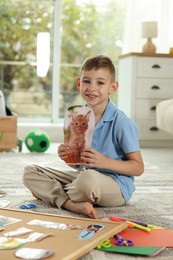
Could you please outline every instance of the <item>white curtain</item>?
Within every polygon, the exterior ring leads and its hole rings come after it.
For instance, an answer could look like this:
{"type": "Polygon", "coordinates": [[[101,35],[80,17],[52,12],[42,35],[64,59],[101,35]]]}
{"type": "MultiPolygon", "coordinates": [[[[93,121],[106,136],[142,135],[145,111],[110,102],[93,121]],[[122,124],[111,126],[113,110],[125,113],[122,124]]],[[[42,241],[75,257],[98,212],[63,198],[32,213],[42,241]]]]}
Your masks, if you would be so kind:
{"type": "Polygon", "coordinates": [[[157,48],[156,53],[169,53],[170,47],[173,47],[173,0],[127,0],[127,11],[125,23],[124,34],[124,38],[122,44],[122,54],[133,52],[142,52],[142,48],[146,41],[146,39],[141,38],[141,23],[145,21],[158,21],[158,37],[152,40],[154,44],[155,44],[157,48]]]}

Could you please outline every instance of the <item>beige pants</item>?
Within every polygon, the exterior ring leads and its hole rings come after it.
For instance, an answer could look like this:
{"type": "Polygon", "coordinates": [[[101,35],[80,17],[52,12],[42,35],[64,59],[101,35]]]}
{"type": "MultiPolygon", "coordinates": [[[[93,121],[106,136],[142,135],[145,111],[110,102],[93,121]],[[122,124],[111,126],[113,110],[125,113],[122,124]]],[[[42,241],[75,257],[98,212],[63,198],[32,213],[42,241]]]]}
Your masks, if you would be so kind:
{"type": "Polygon", "coordinates": [[[73,202],[85,202],[87,201],[100,206],[120,206],[125,204],[125,201],[122,195],[118,183],[110,177],[91,169],[81,171],[67,170],[59,170],[47,167],[44,167],[36,165],[30,165],[26,166],[24,170],[23,181],[25,185],[34,195],[47,203],[51,204],[60,208],[65,201],[70,198],[73,202]]]}

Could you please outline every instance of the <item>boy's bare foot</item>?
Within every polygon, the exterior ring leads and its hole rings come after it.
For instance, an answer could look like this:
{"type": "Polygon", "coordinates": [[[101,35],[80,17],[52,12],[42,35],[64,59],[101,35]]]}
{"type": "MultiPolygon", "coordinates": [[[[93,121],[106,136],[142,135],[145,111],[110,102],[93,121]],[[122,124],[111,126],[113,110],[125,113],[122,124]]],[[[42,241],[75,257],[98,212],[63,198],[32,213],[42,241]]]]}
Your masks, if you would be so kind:
{"type": "Polygon", "coordinates": [[[90,202],[74,202],[70,199],[69,199],[61,206],[64,208],[70,211],[72,211],[76,213],[80,213],[88,216],[91,218],[96,219],[98,218],[97,213],[93,206],[90,202]]]}

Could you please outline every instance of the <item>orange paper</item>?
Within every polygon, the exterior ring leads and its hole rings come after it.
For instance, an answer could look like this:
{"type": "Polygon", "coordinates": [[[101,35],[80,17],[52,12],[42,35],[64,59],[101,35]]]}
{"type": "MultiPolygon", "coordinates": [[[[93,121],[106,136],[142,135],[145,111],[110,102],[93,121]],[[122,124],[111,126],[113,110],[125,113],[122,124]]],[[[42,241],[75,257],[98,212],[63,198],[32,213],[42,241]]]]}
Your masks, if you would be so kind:
{"type": "MultiPolygon", "coordinates": [[[[173,247],[173,230],[165,229],[152,229],[151,232],[146,232],[142,230],[138,229],[125,229],[119,234],[126,239],[133,240],[134,244],[134,246],[152,246],[169,247],[173,247]]],[[[115,246],[115,239],[112,239],[111,244],[115,246]]]]}

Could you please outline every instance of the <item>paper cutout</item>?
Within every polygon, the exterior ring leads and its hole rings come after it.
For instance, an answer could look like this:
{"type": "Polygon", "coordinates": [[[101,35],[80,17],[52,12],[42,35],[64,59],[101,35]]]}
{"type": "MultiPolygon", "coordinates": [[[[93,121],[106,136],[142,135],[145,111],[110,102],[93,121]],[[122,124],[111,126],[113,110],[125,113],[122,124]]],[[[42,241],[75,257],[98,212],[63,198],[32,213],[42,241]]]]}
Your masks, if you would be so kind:
{"type": "Polygon", "coordinates": [[[20,227],[22,228],[19,228],[13,231],[10,231],[6,233],[4,233],[4,236],[9,237],[18,236],[27,234],[31,232],[32,232],[32,230],[24,227],[20,227]]]}
{"type": "Polygon", "coordinates": [[[13,238],[0,237],[0,250],[4,250],[13,249],[17,248],[23,245],[27,242],[26,239],[21,239],[17,238],[13,239],[13,238]]]}
{"type": "Polygon", "coordinates": [[[92,110],[86,106],[85,107],[79,106],[71,106],[73,107],[69,107],[65,114],[64,123],[64,143],[69,145],[71,147],[70,148],[67,152],[68,157],[67,155],[66,163],[75,164],[82,164],[82,162],[80,158],[80,155],[82,151],[85,147],[91,147],[92,139],[94,131],[95,123],[95,118],[94,114],[92,110]]]}
{"type": "Polygon", "coordinates": [[[73,225],[69,224],[60,223],[45,221],[35,219],[31,221],[26,224],[31,225],[42,227],[55,229],[68,230],[80,230],[85,228],[82,226],[73,225]]]}
{"type": "Polygon", "coordinates": [[[78,237],[78,240],[87,240],[94,236],[98,231],[104,229],[102,228],[106,227],[100,224],[92,224],[90,225],[86,228],[86,229],[82,231],[78,237]]]}
{"type": "Polygon", "coordinates": [[[42,240],[47,237],[54,235],[50,233],[49,234],[36,232],[34,232],[28,236],[27,241],[28,242],[37,242],[42,240]]]}
{"type": "Polygon", "coordinates": [[[54,254],[54,251],[50,250],[42,249],[24,248],[20,249],[15,252],[15,256],[19,257],[17,258],[28,259],[43,259],[48,257],[54,254]]]}
{"type": "Polygon", "coordinates": [[[5,226],[18,222],[22,220],[20,219],[12,218],[0,215],[0,226],[5,226]]]}

